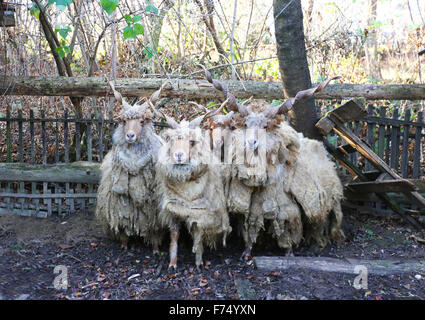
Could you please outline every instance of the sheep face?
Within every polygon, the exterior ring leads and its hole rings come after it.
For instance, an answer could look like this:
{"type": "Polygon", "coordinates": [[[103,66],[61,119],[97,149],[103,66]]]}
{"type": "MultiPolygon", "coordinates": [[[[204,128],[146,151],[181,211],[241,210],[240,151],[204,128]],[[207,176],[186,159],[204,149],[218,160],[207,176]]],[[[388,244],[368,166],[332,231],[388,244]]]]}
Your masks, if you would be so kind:
{"type": "Polygon", "coordinates": [[[138,105],[133,106],[124,111],[121,116],[120,127],[121,125],[125,141],[130,144],[138,142],[146,135],[147,131],[151,132],[153,129],[152,118],[152,114],[148,108],[147,110],[147,104],[145,104],[140,106],[138,105]]]}
{"type": "Polygon", "coordinates": [[[191,180],[196,178],[204,172],[208,163],[204,158],[205,150],[209,150],[209,146],[206,145],[207,141],[204,137],[205,132],[198,127],[194,128],[191,127],[189,122],[183,120],[178,126],[172,129],[167,129],[162,136],[166,142],[160,152],[159,161],[163,161],[168,168],[168,178],[182,182],[191,180]]]}

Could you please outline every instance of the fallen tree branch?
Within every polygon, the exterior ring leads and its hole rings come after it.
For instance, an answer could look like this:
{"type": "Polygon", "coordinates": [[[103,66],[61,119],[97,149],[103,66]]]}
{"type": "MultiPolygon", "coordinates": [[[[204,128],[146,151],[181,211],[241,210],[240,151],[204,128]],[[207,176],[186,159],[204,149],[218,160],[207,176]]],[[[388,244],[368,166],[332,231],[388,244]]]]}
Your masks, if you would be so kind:
{"type": "MultiPolygon", "coordinates": [[[[104,78],[100,77],[21,77],[5,76],[0,83],[0,95],[60,96],[82,97],[91,96],[113,96],[104,78]]],[[[315,99],[346,99],[350,97],[363,97],[368,100],[425,100],[425,84],[390,84],[386,85],[368,84],[334,84],[315,94],[315,99]]],[[[282,82],[231,81],[224,82],[238,99],[247,99],[253,95],[253,99],[283,99],[283,93],[282,82]]],[[[163,97],[196,99],[200,98],[215,99],[221,95],[205,80],[172,79],[163,92],[163,97]]],[[[125,96],[147,96],[159,89],[166,79],[141,78],[121,78],[116,80],[116,88],[125,96]]]]}

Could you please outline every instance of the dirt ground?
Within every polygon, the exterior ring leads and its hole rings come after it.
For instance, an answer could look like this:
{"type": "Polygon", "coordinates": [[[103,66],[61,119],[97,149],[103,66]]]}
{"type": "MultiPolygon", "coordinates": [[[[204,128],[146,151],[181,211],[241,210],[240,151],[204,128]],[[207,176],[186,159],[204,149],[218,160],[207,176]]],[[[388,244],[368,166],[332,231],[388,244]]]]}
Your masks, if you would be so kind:
{"type": "MultiPolygon", "coordinates": [[[[243,248],[241,241],[233,236],[229,239],[227,248],[220,248],[216,251],[206,250],[204,256],[205,268],[199,272],[194,267],[194,255],[190,252],[190,239],[183,239],[179,249],[179,266],[176,272],[168,272],[167,240],[162,244],[160,257],[153,257],[151,249],[140,243],[135,243],[133,248],[126,250],[107,238],[94,218],[93,212],[80,212],[64,217],[53,216],[46,219],[5,215],[0,216],[0,299],[222,299],[363,299],[372,300],[395,299],[425,299],[425,275],[417,272],[384,276],[368,275],[368,289],[357,289],[352,285],[356,275],[296,269],[292,268],[284,271],[272,270],[265,271],[254,268],[252,261],[244,262],[239,259],[243,248]],[[56,266],[66,266],[68,278],[68,289],[54,289],[55,276],[64,275],[62,270],[54,273],[56,266]]],[[[317,248],[299,247],[293,252],[297,256],[320,256],[340,258],[385,259],[410,259],[425,260],[425,246],[421,241],[423,234],[414,233],[400,221],[394,218],[345,213],[344,229],[347,237],[342,244],[329,246],[320,252],[317,248]]],[[[284,255],[278,248],[265,246],[254,249],[253,255],[284,255]]]]}

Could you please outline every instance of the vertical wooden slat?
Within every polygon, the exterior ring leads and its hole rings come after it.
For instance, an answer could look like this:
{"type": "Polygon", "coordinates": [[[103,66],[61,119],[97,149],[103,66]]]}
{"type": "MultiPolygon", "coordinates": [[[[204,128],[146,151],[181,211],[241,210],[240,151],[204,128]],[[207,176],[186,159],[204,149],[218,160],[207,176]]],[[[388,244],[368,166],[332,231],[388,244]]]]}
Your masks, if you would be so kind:
{"type": "MultiPolygon", "coordinates": [[[[409,144],[408,141],[410,125],[404,125],[403,128],[403,141],[402,150],[401,169],[401,173],[403,178],[407,178],[408,176],[408,148],[409,144]]],[[[404,120],[407,122],[410,121],[411,111],[412,110],[408,109],[405,112],[404,120]]]]}
{"type": "MultiPolygon", "coordinates": [[[[379,125],[378,134],[378,156],[382,159],[384,159],[385,139],[385,125],[379,125]]],[[[380,107],[379,112],[379,117],[382,119],[386,117],[386,108],[384,107],[380,107]]]]}
{"type": "Polygon", "coordinates": [[[35,141],[34,122],[34,114],[33,110],[30,110],[30,119],[29,123],[30,133],[30,163],[33,164],[35,163],[35,141]]]}
{"type": "Polygon", "coordinates": [[[87,127],[87,155],[88,159],[87,159],[90,163],[92,160],[92,123],[90,122],[88,122],[87,127]]]}
{"type": "Polygon", "coordinates": [[[45,110],[42,110],[41,113],[42,120],[41,124],[42,130],[42,162],[43,164],[47,164],[47,153],[46,134],[46,125],[45,121],[43,121],[45,118],[45,110]]]}
{"type": "Polygon", "coordinates": [[[6,116],[6,135],[7,155],[6,160],[8,163],[12,162],[12,152],[11,133],[11,122],[10,120],[11,116],[10,107],[11,106],[7,105],[6,116]]]}
{"type": "MultiPolygon", "coordinates": [[[[17,119],[18,123],[18,158],[20,163],[24,163],[23,138],[23,124],[22,109],[18,109],[18,115],[17,119]]],[[[19,197],[18,202],[20,204],[19,208],[21,213],[25,213],[26,212],[25,205],[26,199],[24,198],[20,198],[19,197]]],[[[26,193],[25,192],[25,186],[24,182],[20,182],[19,185],[18,192],[22,194],[26,193]]]]}
{"type": "Polygon", "coordinates": [[[22,109],[19,109],[18,112],[18,154],[19,162],[22,163],[24,162],[23,135],[23,124],[22,109]]]}
{"type": "MultiPolygon", "coordinates": [[[[40,205],[39,200],[40,199],[32,199],[32,203],[34,204],[35,208],[35,215],[38,216],[40,208],[39,205],[40,205]]],[[[32,194],[36,194],[38,193],[37,186],[36,182],[32,182],[31,185],[31,192],[32,194]]]]}
{"type": "Polygon", "coordinates": [[[77,118],[75,121],[75,143],[76,157],[76,161],[80,161],[81,155],[81,151],[80,146],[81,148],[80,133],[80,123],[77,118]]]}
{"type": "MultiPolygon", "coordinates": [[[[366,138],[368,143],[372,149],[374,149],[373,142],[373,130],[375,126],[374,124],[370,123],[368,123],[367,126],[366,138]]],[[[371,163],[366,159],[365,160],[365,167],[366,171],[371,171],[373,167],[371,163]]],[[[373,116],[373,105],[369,104],[368,107],[368,111],[367,109],[368,116],[373,116]]]]}
{"type": "Polygon", "coordinates": [[[59,155],[59,123],[57,122],[55,122],[55,162],[58,163],[60,162],[59,155]]]}
{"type": "Polygon", "coordinates": [[[391,133],[391,127],[389,124],[386,128],[385,139],[386,137],[385,144],[385,151],[384,149],[385,156],[385,161],[388,166],[390,163],[390,151],[391,133]]]}
{"type": "Polygon", "coordinates": [[[68,163],[69,161],[69,137],[68,118],[68,112],[69,111],[65,110],[64,117],[64,149],[65,147],[64,154],[64,159],[65,163],[68,163]]]}
{"type": "MultiPolygon", "coordinates": [[[[359,121],[356,121],[355,124],[354,128],[354,132],[356,136],[359,136],[361,130],[361,126],[359,121]]],[[[357,151],[353,153],[353,159],[355,164],[358,165],[358,153],[357,151]]]]}
{"type": "MultiPolygon", "coordinates": [[[[421,175],[420,161],[421,153],[421,145],[422,131],[422,127],[417,125],[415,133],[415,147],[414,151],[413,168],[413,177],[414,179],[418,179],[421,175]]],[[[416,122],[421,123],[423,123],[422,116],[423,118],[423,112],[418,112],[417,118],[416,122]]]]}
{"type": "MultiPolygon", "coordinates": [[[[398,137],[400,129],[399,127],[393,124],[392,126],[391,133],[391,156],[390,167],[396,170],[397,172],[398,168],[399,158],[398,159],[400,145],[399,147],[399,141],[398,137]]],[[[396,120],[398,119],[398,108],[394,108],[393,111],[393,119],[396,120]]]]}
{"type": "Polygon", "coordinates": [[[103,160],[103,121],[99,120],[98,122],[98,126],[99,142],[99,162],[102,162],[103,160]]]}

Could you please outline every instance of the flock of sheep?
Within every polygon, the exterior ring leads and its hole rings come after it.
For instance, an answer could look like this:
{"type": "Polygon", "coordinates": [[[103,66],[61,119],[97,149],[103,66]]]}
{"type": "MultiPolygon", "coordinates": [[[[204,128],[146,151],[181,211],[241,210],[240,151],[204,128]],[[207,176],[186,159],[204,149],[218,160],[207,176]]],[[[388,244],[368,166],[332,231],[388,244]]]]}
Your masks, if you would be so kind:
{"type": "Polygon", "coordinates": [[[334,77],[321,83],[318,87],[302,91],[279,106],[268,106],[264,103],[247,101],[239,103],[224,84],[211,78],[211,74],[205,69],[207,80],[224,93],[226,101],[219,108],[191,120],[184,120],[179,123],[154,107],[162,88],[140,104],[130,106],[110,82],[115,97],[122,105],[120,123],[113,136],[113,146],[101,165],[101,179],[98,191],[96,216],[110,234],[119,239],[125,247],[129,237],[137,236],[152,244],[154,253],[158,253],[158,249],[164,236],[168,231],[170,238],[170,260],[169,267],[176,268],[179,231],[181,227],[186,227],[193,240],[193,251],[198,269],[202,264],[203,246],[215,247],[219,241],[225,246],[227,237],[232,230],[242,236],[245,243],[244,258],[249,258],[253,246],[262,232],[270,233],[279,247],[285,248],[287,254],[292,254],[292,247],[303,241],[317,244],[322,247],[331,241],[341,239],[344,235],[341,229],[342,215],[340,202],[343,196],[343,188],[337,175],[334,163],[330,161],[322,143],[304,137],[298,133],[282,118],[297,101],[311,97],[314,93],[323,89],[334,77]],[[154,116],[166,119],[169,128],[162,131],[160,136],[155,133],[153,122],[154,116]],[[224,107],[229,111],[222,115],[224,107]]]}

